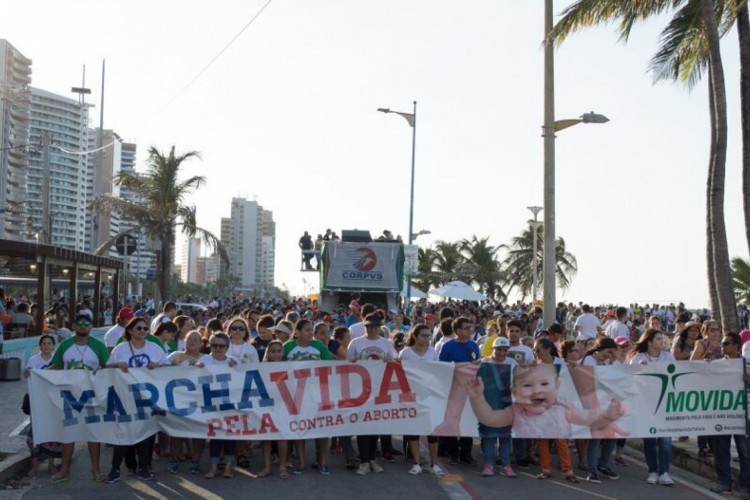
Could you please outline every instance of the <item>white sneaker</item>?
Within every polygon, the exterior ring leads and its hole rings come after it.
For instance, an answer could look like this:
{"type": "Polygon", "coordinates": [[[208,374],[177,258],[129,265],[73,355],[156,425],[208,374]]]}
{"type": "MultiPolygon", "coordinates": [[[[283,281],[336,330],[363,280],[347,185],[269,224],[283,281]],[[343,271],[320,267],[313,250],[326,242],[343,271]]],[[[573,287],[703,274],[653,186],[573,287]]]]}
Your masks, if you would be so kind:
{"type": "Polygon", "coordinates": [[[384,469],[374,460],[373,460],[369,462],[369,465],[372,471],[376,473],[382,473],[384,469]]]}
{"type": "Polygon", "coordinates": [[[670,477],[669,473],[665,472],[659,476],[657,481],[659,485],[671,486],[675,484],[674,480],[670,477]]]}
{"type": "Polygon", "coordinates": [[[435,475],[439,477],[441,477],[445,475],[445,473],[439,464],[434,464],[430,469],[431,472],[435,475]]]}
{"type": "Polygon", "coordinates": [[[649,484],[656,484],[659,476],[657,472],[650,472],[646,481],[649,484]]]}
{"type": "Polygon", "coordinates": [[[361,476],[369,474],[371,472],[371,468],[369,463],[367,462],[362,462],[358,468],[355,473],[356,474],[361,476]]]}
{"type": "Polygon", "coordinates": [[[418,475],[422,473],[422,469],[420,465],[419,464],[415,464],[409,471],[409,474],[414,475],[418,475]]]}

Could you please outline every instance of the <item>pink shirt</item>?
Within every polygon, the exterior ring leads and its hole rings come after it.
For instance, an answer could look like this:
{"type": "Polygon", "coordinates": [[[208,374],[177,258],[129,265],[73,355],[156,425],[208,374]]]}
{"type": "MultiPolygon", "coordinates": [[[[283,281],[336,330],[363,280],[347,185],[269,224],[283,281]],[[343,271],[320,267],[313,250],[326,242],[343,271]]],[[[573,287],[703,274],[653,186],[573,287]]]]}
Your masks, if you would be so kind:
{"type": "Polygon", "coordinates": [[[544,438],[553,439],[567,438],[572,434],[572,429],[567,417],[567,406],[557,400],[549,410],[541,414],[529,413],[522,405],[515,403],[512,405],[513,411],[513,424],[512,428],[514,437],[544,438]]]}

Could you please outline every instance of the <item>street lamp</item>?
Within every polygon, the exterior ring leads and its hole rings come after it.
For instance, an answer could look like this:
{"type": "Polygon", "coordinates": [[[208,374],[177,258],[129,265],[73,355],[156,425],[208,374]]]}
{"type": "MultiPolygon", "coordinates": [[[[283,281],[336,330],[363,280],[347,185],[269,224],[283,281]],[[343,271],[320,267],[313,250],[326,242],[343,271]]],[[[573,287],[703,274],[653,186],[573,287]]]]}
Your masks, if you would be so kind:
{"type": "MultiPolygon", "coordinates": [[[[413,229],[414,195],[415,167],[415,153],[416,131],[417,105],[417,101],[413,101],[413,113],[393,111],[388,108],[378,108],[377,111],[387,114],[394,113],[399,115],[406,119],[412,129],[412,144],[411,167],[410,207],[408,235],[408,244],[411,245],[415,237],[413,229]]],[[[411,302],[411,282],[407,276],[407,309],[411,302]]],[[[419,234],[428,234],[421,232],[419,234]]]]}
{"type": "Polygon", "coordinates": [[[419,236],[424,235],[428,235],[432,234],[430,230],[421,230],[416,233],[413,234],[412,240],[416,240],[419,236]]]}
{"type": "Polygon", "coordinates": [[[543,210],[543,207],[535,206],[531,206],[526,208],[531,211],[535,219],[529,222],[533,230],[533,243],[532,266],[533,274],[532,297],[532,303],[536,303],[538,288],[538,229],[543,223],[537,219],[539,212],[543,210]]]}
{"type": "Polygon", "coordinates": [[[553,0],[545,0],[544,65],[544,124],[543,128],[544,146],[544,202],[543,295],[543,321],[545,326],[555,321],[556,295],[555,217],[555,132],[580,123],[605,123],[610,120],[604,116],[592,112],[583,115],[578,119],[572,119],[555,121],[554,104],[554,68],[553,23],[553,0]]]}

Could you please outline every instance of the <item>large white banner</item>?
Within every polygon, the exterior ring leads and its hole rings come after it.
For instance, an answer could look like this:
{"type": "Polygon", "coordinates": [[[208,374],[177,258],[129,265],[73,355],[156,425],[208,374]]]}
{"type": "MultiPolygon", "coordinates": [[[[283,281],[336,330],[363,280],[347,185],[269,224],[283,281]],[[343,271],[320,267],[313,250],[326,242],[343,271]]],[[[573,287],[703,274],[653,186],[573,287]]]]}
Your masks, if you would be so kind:
{"type": "Polygon", "coordinates": [[[664,363],[641,366],[561,367],[538,365],[510,370],[506,365],[411,362],[324,362],[262,363],[250,370],[245,367],[170,367],[154,369],[105,369],[93,374],[80,370],[62,371],[34,370],[29,380],[34,438],[38,443],[50,441],[66,442],[95,441],[117,444],[135,443],[160,430],[174,436],[231,439],[294,439],[363,434],[461,435],[472,436],[489,429],[513,430],[513,436],[534,438],[643,437],[730,434],[744,434],[747,415],[742,360],[664,363]]]}

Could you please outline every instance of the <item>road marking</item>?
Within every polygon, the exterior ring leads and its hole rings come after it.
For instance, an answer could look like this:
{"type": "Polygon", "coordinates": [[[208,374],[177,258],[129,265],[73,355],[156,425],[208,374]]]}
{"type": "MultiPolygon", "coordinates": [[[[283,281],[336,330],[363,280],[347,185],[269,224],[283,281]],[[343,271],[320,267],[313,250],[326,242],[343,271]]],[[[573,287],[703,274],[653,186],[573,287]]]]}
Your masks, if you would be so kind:
{"type": "MultiPolygon", "coordinates": [[[[616,498],[589,491],[589,490],[574,486],[570,484],[560,482],[553,480],[545,480],[546,482],[554,484],[561,486],[596,497],[601,498],[607,500],[617,500],[616,498]]],[[[519,472],[520,475],[523,475],[534,479],[538,479],[536,475],[524,472],[519,472]]]]}
{"type": "Polygon", "coordinates": [[[23,422],[16,427],[9,435],[11,438],[19,436],[22,431],[28,426],[30,422],[30,418],[26,418],[23,422]]]}

